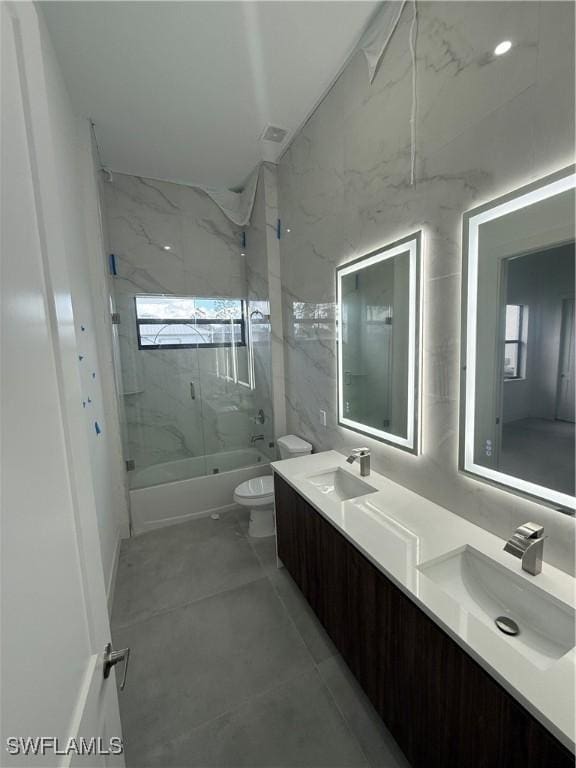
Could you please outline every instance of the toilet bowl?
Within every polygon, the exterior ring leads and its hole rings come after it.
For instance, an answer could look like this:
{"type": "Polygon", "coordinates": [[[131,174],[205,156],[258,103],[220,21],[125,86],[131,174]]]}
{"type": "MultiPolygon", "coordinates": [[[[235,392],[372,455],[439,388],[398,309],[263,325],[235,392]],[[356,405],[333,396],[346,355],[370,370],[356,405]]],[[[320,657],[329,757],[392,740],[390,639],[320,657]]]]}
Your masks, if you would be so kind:
{"type": "MultiPolygon", "coordinates": [[[[241,506],[250,508],[249,536],[256,538],[271,536],[275,533],[274,494],[273,478],[270,474],[250,479],[237,486],[234,492],[234,501],[241,506]]],[[[294,435],[289,435],[278,439],[277,443],[281,460],[310,454],[312,450],[311,444],[294,435]]]]}
{"type": "Polygon", "coordinates": [[[274,508],[274,494],[273,477],[269,475],[250,479],[237,486],[234,493],[234,500],[237,504],[250,508],[249,536],[259,538],[273,535],[275,531],[274,508]]]}

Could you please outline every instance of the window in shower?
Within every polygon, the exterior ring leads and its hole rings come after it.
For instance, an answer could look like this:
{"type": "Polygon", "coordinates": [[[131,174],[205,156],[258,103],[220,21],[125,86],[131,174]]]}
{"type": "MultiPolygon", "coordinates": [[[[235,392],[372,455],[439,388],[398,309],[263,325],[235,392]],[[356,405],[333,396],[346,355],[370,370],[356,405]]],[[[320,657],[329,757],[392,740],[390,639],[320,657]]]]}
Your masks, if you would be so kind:
{"type": "Polygon", "coordinates": [[[236,299],[192,297],[158,296],[135,296],[138,346],[140,350],[163,349],[242,347],[246,346],[246,309],[244,300],[236,299]]]}

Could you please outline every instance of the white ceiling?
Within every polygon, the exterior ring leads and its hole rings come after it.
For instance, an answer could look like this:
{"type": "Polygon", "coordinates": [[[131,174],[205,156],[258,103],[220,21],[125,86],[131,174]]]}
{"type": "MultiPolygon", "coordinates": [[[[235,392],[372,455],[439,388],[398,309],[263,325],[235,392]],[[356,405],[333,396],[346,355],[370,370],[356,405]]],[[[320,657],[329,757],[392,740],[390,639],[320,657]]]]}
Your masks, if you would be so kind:
{"type": "Polygon", "coordinates": [[[378,4],[367,0],[246,2],[238,1],[168,2],[41,2],[74,107],[83,115],[94,119],[103,162],[114,171],[218,188],[233,188],[241,185],[261,158],[275,161],[327,89],[350,54],[378,4]],[[288,129],[288,135],[281,145],[259,140],[268,123],[288,129]]]}

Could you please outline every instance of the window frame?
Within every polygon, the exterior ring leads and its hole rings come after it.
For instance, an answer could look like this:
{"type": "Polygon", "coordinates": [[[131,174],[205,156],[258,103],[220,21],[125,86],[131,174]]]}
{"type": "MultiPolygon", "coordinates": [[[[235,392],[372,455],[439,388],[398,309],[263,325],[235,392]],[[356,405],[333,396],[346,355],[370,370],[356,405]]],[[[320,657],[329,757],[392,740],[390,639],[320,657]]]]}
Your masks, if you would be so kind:
{"type": "MultiPolygon", "coordinates": [[[[525,308],[525,304],[506,304],[505,315],[509,306],[514,306],[519,307],[517,331],[517,337],[512,339],[507,338],[505,332],[504,337],[504,364],[506,357],[506,351],[507,345],[514,344],[517,350],[516,363],[516,375],[510,376],[506,375],[504,366],[504,373],[503,377],[504,381],[515,381],[524,379],[525,375],[523,374],[524,368],[525,347],[524,332],[525,308]]],[[[505,321],[505,330],[506,328],[506,319],[505,321]]]]}
{"type": "MultiPolygon", "coordinates": [[[[247,343],[246,300],[240,299],[242,317],[238,319],[182,318],[166,318],[162,319],[152,318],[141,319],[138,315],[137,299],[143,296],[134,296],[135,313],[138,349],[144,351],[161,350],[196,349],[246,347],[247,343]],[[241,342],[216,342],[185,344],[142,344],[140,325],[156,325],[160,326],[175,325],[239,325],[241,330],[241,342]]],[[[173,297],[177,298],[206,298],[204,297],[173,297]]]]}

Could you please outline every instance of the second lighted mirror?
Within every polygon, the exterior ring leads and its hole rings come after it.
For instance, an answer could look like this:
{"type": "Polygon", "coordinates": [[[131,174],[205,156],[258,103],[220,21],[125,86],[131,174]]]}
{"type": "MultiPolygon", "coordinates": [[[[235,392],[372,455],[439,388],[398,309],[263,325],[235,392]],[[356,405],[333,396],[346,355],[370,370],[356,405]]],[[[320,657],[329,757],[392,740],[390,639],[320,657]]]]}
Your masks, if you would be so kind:
{"type": "Polygon", "coordinates": [[[572,515],[576,509],[575,460],[575,415],[574,300],[576,222],[576,173],[572,166],[468,212],[464,219],[463,333],[460,441],[460,469],[477,478],[544,501],[572,515]]]}
{"type": "Polygon", "coordinates": [[[414,453],[419,453],[420,288],[421,232],[418,232],[337,268],[338,337],[338,424],[414,453]]]}

